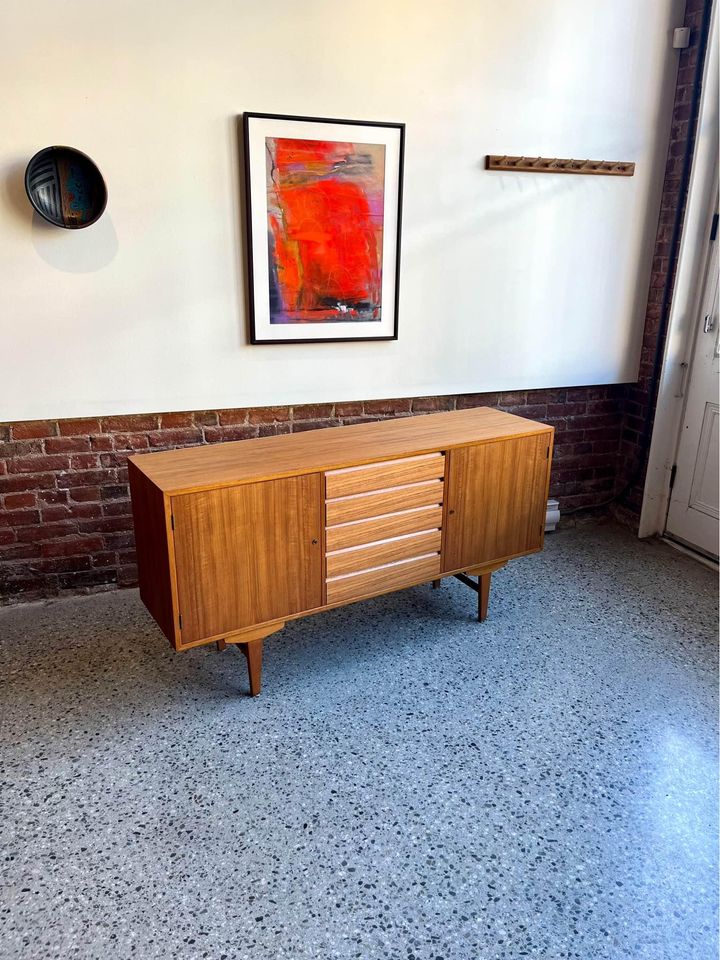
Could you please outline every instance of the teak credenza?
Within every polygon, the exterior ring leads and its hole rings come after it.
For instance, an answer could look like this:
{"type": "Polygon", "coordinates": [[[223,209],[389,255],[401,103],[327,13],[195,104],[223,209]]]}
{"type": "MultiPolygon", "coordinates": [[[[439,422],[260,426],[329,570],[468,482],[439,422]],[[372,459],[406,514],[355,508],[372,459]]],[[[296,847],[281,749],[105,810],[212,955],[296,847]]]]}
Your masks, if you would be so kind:
{"type": "Polygon", "coordinates": [[[478,591],[478,620],[486,617],[491,574],[510,559],[542,549],[553,436],[553,428],[487,407],[140,455],[128,459],[142,600],[177,651],[216,641],[220,650],[230,643],[240,644],[248,662],[251,694],[260,693],[263,638],[281,629],[286,621],[384,593],[454,575],[478,591]]]}

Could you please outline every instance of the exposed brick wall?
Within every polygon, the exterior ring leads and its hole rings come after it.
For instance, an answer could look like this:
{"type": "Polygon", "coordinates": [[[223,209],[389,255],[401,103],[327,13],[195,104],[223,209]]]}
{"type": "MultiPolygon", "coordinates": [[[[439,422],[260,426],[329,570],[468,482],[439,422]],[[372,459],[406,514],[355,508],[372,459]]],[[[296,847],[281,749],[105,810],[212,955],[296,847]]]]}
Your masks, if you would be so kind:
{"type": "Polygon", "coordinates": [[[25,600],[112,586],[129,586],[137,582],[126,461],[131,453],[222,442],[444,410],[488,405],[550,423],[557,429],[551,493],[562,499],[563,508],[592,507],[611,496],[618,466],[620,432],[625,386],[601,386],[567,389],[307,405],[11,423],[0,427],[0,601],[25,600]]]}
{"type": "Polygon", "coordinates": [[[688,0],[684,24],[691,28],[690,46],[680,52],[678,75],[660,213],[655,245],[652,274],[648,298],[638,382],[628,385],[622,427],[620,468],[618,475],[618,490],[622,490],[636,476],[631,486],[623,495],[616,513],[633,526],[637,526],[641,509],[649,446],[643,436],[646,419],[650,415],[652,425],[657,399],[657,383],[653,383],[654,360],[657,348],[663,349],[665,338],[661,325],[663,291],[668,273],[675,270],[676,261],[670,262],[670,246],[674,219],[679,204],[683,215],[688,194],[680,194],[683,159],[688,143],[693,148],[697,124],[697,111],[692,109],[694,81],[699,60],[703,53],[701,46],[703,17],[711,6],[711,0],[688,0]]]}

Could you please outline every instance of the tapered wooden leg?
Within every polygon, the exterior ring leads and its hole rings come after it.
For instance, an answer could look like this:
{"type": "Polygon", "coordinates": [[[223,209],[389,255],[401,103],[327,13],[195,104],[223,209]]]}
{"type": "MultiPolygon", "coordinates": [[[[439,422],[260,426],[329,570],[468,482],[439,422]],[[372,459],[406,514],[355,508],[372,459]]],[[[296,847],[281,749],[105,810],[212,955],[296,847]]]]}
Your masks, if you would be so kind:
{"type": "Polygon", "coordinates": [[[217,650],[220,651],[224,651],[227,647],[227,642],[223,639],[221,639],[217,641],[217,650]]]}
{"type": "Polygon", "coordinates": [[[250,690],[251,696],[256,696],[260,694],[261,690],[262,668],[263,642],[263,637],[246,643],[240,644],[240,646],[247,659],[250,690]]]}
{"type": "Polygon", "coordinates": [[[432,585],[433,589],[438,589],[441,585],[441,579],[437,579],[432,581],[432,585]]]}
{"type": "Polygon", "coordinates": [[[491,581],[491,572],[478,576],[478,621],[483,622],[487,618],[491,581]]]}

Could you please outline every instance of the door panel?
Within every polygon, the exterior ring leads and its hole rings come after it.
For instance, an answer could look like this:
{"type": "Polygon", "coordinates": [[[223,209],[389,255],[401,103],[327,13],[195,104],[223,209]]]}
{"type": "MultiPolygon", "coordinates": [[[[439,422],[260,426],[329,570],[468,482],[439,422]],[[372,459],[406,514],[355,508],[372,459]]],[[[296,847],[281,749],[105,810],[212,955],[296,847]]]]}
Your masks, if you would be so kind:
{"type": "Polygon", "coordinates": [[[687,399],[676,459],[675,481],[671,493],[665,534],[717,559],[720,507],[720,486],[718,478],[718,452],[720,445],[720,408],[717,401],[720,370],[720,319],[718,315],[718,254],[715,248],[702,298],[692,364],[690,369],[687,399]]]}
{"type": "Polygon", "coordinates": [[[443,571],[463,569],[541,548],[543,541],[551,433],[493,442],[454,449],[448,453],[449,466],[445,479],[447,508],[443,554],[443,571]]]}
{"type": "Polygon", "coordinates": [[[320,473],[177,496],[172,501],[179,609],[183,623],[181,636],[183,644],[215,636],[318,607],[322,601],[322,571],[321,552],[322,494],[320,473]]]}

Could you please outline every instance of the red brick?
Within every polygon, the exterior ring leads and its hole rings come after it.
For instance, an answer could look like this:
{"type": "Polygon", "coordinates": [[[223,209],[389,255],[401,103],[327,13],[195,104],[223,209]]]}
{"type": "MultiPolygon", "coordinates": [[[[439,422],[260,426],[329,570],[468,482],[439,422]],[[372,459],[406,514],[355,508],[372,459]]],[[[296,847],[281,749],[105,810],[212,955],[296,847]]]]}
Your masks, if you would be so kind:
{"type": "Polygon", "coordinates": [[[114,449],[113,436],[109,435],[102,435],[100,436],[91,436],[90,438],[91,449],[95,452],[104,452],[114,449]]]}
{"type": "Polygon", "coordinates": [[[20,422],[11,424],[11,434],[13,439],[20,440],[56,436],[58,431],[58,424],[54,421],[31,421],[27,422],[20,422]]]}
{"type": "MultiPolygon", "coordinates": [[[[293,406],[292,411],[292,419],[297,421],[310,420],[320,420],[332,417],[333,411],[333,404],[305,404],[293,406]]],[[[409,401],[405,401],[408,405],[409,410],[409,401]]]]}
{"type": "Polygon", "coordinates": [[[41,510],[41,518],[43,523],[47,523],[63,519],[70,517],[70,507],[66,504],[59,504],[55,505],[48,505],[41,510]]]}
{"type": "Polygon", "coordinates": [[[311,430],[340,425],[339,421],[334,419],[328,420],[325,419],[321,420],[312,420],[294,421],[292,425],[292,432],[295,433],[305,432],[311,430]]]}
{"type": "Polygon", "coordinates": [[[483,406],[492,407],[497,406],[501,395],[497,393],[483,393],[481,394],[466,394],[458,396],[456,402],[457,409],[469,409],[483,406]]]}
{"type": "Polygon", "coordinates": [[[79,520],[78,527],[81,533],[114,533],[126,531],[132,529],[132,522],[130,517],[99,517],[86,520],[79,520]]]}
{"type": "Polygon", "coordinates": [[[110,500],[126,500],[129,496],[128,486],[125,484],[112,484],[101,487],[101,498],[103,501],[110,500]]]}
{"type": "Polygon", "coordinates": [[[0,528],[0,546],[10,544],[16,542],[16,535],[14,530],[7,528],[0,528]]]}
{"type": "Polygon", "coordinates": [[[134,547],[134,534],[130,531],[118,533],[107,534],[103,537],[105,548],[118,550],[128,547],[134,547]]]}
{"type": "Polygon", "coordinates": [[[130,500],[111,500],[103,502],[102,507],[102,513],[106,516],[130,516],[132,512],[130,500]]]}
{"type": "Polygon", "coordinates": [[[54,487],[56,480],[55,474],[24,474],[4,476],[0,477],[0,493],[16,492],[45,489],[54,487]]]}
{"type": "Polygon", "coordinates": [[[117,468],[126,463],[128,454],[124,452],[117,452],[113,453],[105,453],[100,455],[100,466],[108,472],[100,475],[104,478],[99,482],[108,482],[110,478],[110,471],[117,468]]]}
{"type": "Polygon", "coordinates": [[[100,464],[100,455],[92,453],[80,454],[71,455],[69,469],[72,470],[83,470],[97,468],[100,464]]]}
{"type": "Polygon", "coordinates": [[[14,458],[10,463],[10,473],[26,473],[35,474],[45,471],[67,470],[70,465],[70,461],[68,457],[60,455],[40,455],[36,456],[26,456],[14,458]]]}
{"type": "Polygon", "coordinates": [[[259,425],[257,429],[259,437],[281,435],[291,433],[291,422],[286,422],[284,423],[268,423],[259,425]]]}
{"type": "Polygon", "coordinates": [[[11,510],[32,507],[36,505],[37,498],[36,494],[28,492],[29,493],[9,494],[4,497],[4,506],[6,510],[11,510]]]}
{"type": "Polygon", "coordinates": [[[229,409],[218,411],[218,420],[219,424],[224,426],[229,425],[244,424],[248,422],[248,408],[239,408],[235,409],[229,409]]]}
{"type": "Polygon", "coordinates": [[[183,412],[181,413],[165,413],[160,415],[160,429],[167,429],[187,427],[192,427],[194,424],[193,412],[183,412]]]}
{"type": "Polygon", "coordinates": [[[363,401],[356,401],[354,402],[344,402],[335,404],[335,416],[339,418],[363,416],[363,401]]]}
{"type": "Polygon", "coordinates": [[[86,555],[101,550],[103,546],[103,538],[97,535],[93,536],[76,535],[41,544],[41,556],[46,557],[55,557],[75,555],[86,555]]]}
{"type": "Polygon", "coordinates": [[[21,456],[25,456],[36,455],[40,456],[44,454],[43,445],[43,441],[38,439],[37,440],[19,441],[13,441],[0,444],[0,457],[8,462],[21,456]]]}
{"type": "Polygon", "coordinates": [[[81,453],[90,451],[90,442],[89,438],[83,437],[52,437],[46,439],[44,443],[45,452],[49,454],[62,453],[81,453]]]}
{"type": "Polygon", "coordinates": [[[204,434],[205,440],[209,443],[249,439],[257,437],[259,427],[247,424],[239,424],[234,426],[230,426],[208,427],[204,428],[204,434]]]}
{"type": "Polygon", "coordinates": [[[135,415],[121,415],[102,418],[101,423],[102,432],[118,432],[127,433],[148,430],[158,430],[159,418],[157,414],[137,414],[135,415]]]}
{"type": "Polygon", "coordinates": [[[533,405],[509,406],[504,406],[503,409],[518,416],[534,419],[543,419],[548,415],[549,407],[539,404],[533,405]]]}
{"type": "Polygon", "coordinates": [[[100,500],[101,496],[100,486],[84,486],[82,487],[71,487],[68,492],[71,500],[79,502],[96,502],[100,500]]]}
{"type": "Polygon", "coordinates": [[[166,430],[148,433],[148,439],[150,447],[159,447],[182,446],[191,445],[203,442],[203,434],[199,427],[191,427],[193,428],[166,430]]]}
{"type": "Polygon", "coordinates": [[[140,433],[134,434],[124,434],[118,433],[113,436],[115,450],[120,451],[129,451],[146,450],[149,446],[149,440],[147,434],[140,433]]]}
{"type": "Polygon", "coordinates": [[[288,421],[290,417],[290,408],[286,406],[271,406],[252,408],[248,411],[248,419],[251,424],[258,424],[288,421]]]}
{"type": "Polygon", "coordinates": [[[40,513],[36,510],[7,510],[0,513],[0,526],[7,527],[17,527],[39,523],[40,519],[40,513]]]}
{"type": "Polygon", "coordinates": [[[213,411],[202,411],[193,413],[194,423],[200,426],[216,426],[218,423],[218,414],[213,411]]]}
{"type": "Polygon", "coordinates": [[[388,415],[409,413],[411,409],[411,399],[383,399],[383,400],[364,401],[364,413],[370,415],[378,414],[381,415],[388,415]]]}
{"type": "Polygon", "coordinates": [[[504,407],[507,406],[518,406],[526,404],[527,400],[527,395],[525,391],[519,391],[517,392],[502,392],[499,397],[499,404],[504,407]]]}
{"type": "Polygon", "coordinates": [[[50,523],[44,523],[34,526],[16,528],[17,538],[19,542],[36,542],[41,541],[54,542],[71,535],[77,533],[78,527],[77,523],[71,520],[63,520],[50,523]]]}
{"type": "Polygon", "coordinates": [[[0,548],[0,560],[6,561],[28,559],[34,558],[40,555],[40,546],[36,543],[21,542],[23,543],[16,543],[0,548]]]}
{"type": "Polygon", "coordinates": [[[89,419],[80,419],[62,420],[58,422],[60,436],[85,436],[91,434],[96,434],[101,432],[100,420],[95,418],[89,419]]]}
{"type": "Polygon", "coordinates": [[[446,411],[454,409],[455,399],[452,395],[447,397],[426,397],[416,398],[412,400],[412,412],[421,412],[446,411]]]}

